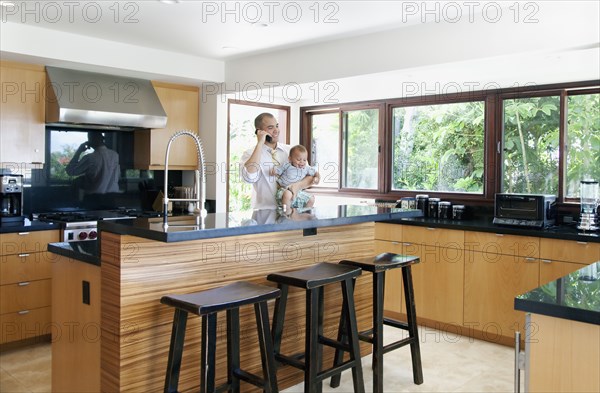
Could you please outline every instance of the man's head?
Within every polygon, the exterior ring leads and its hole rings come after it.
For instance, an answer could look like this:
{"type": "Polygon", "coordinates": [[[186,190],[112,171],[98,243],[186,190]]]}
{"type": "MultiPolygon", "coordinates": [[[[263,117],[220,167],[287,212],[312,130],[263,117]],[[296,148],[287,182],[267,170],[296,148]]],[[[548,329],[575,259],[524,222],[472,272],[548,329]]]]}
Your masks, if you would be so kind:
{"type": "Polygon", "coordinates": [[[304,146],[300,145],[296,145],[290,149],[289,158],[290,163],[295,167],[300,168],[304,168],[307,164],[307,150],[304,146]]]}
{"type": "Polygon", "coordinates": [[[90,147],[91,147],[95,149],[100,146],[104,144],[104,138],[102,133],[100,132],[88,132],[88,140],[90,147]]]}
{"type": "Polygon", "coordinates": [[[272,114],[268,113],[262,113],[255,118],[254,126],[256,130],[263,130],[267,132],[271,137],[273,142],[278,142],[279,132],[279,126],[276,118],[272,114]]]}

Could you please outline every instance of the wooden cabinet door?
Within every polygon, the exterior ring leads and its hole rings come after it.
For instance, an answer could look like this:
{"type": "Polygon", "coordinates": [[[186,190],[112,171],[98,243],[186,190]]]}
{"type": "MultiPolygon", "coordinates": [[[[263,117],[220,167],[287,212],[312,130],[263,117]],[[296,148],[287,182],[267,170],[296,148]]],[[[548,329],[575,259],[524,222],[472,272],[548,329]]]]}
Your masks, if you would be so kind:
{"type": "Polygon", "coordinates": [[[571,262],[583,264],[589,264],[600,260],[600,243],[587,242],[542,238],[540,241],[540,258],[548,260],[571,262]]]}
{"type": "Polygon", "coordinates": [[[29,163],[43,163],[45,159],[45,74],[43,66],[32,65],[7,62],[0,62],[0,80],[2,95],[0,113],[0,164],[7,167],[29,163]]]}
{"type": "MultiPolygon", "coordinates": [[[[134,160],[136,168],[145,169],[164,169],[166,148],[169,140],[174,133],[181,130],[189,130],[197,134],[199,133],[199,89],[196,87],[152,82],[155,89],[168,118],[167,125],[165,129],[155,129],[144,131],[135,131],[135,155],[134,160]]],[[[172,142],[169,158],[169,169],[197,169],[197,152],[195,144],[192,139],[186,136],[181,136],[172,142]]]]}
{"type": "Polygon", "coordinates": [[[52,392],[100,392],[100,337],[101,333],[100,320],[100,267],[67,258],[63,258],[53,265],[53,276],[54,282],[52,294],[52,302],[58,306],[52,307],[52,321],[56,328],[52,330],[52,392]],[[84,303],[84,299],[89,300],[89,304],[84,303]]]}
{"type": "Polygon", "coordinates": [[[553,281],[575,271],[580,269],[587,265],[582,264],[542,259],[540,265],[540,285],[543,285],[551,281],[553,281]]]}
{"type": "MultiPolygon", "coordinates": [[[[417,317],[425,318],[454,325],[463,325],[463,302],[464,268],[463,250],[459,248],[445,248],[424,244],[408,243],[404,242],[402,250],[403,254],[420,256],[420,263],[412,266],[412,273],[417,317]]],[[[402,312],[406,314],[406,307],[402,302],[402,312]]]]}
{"type": "Polygon", "coordinates": [[[394,241],[399,242],[403,240],[402,236],[403,230],[403,226],[398,224],[379,223],[375,223],[375,240],[381,240],[394,241]]]}
{"type": "Polygon", "coordinates": [[[529,257],[534,258],[539,258],[540,241],[538,237],[522,236],[493,233],[467,231],[465,234],[465,249],[467,253],[472,252],[482,252],[490,254],[498,254],[529,257]]]}
{"type": "Polygon", "coordinates": [[[6,233],[0,234],[0,252],[3,261],[5,260],[4,256],[18,254],[26,253],[43,252],[47,250],[48,243],[58,242],[60,237],[59,230],[46,230],[44,231],[25,232],[15,233],[6,233]]]}
{"type": "Polygon", "coordinates": [[[539,286],[539,259],[527,257],[476,252],[467,253],[465,262],[464,323],[472,329],[483,331],[492,342],[496,336],[513,337],[516,328],[524,335],[525,313],[514,310],[514,297],[520,295],[539,286]]]}

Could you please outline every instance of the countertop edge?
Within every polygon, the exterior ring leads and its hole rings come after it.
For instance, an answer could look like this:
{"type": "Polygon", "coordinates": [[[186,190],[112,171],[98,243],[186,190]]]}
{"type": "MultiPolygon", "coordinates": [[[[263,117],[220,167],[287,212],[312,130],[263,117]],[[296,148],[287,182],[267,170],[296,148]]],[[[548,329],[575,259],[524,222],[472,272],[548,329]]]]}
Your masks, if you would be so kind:
{"type": "Polygon", "coordinates": [[[56,243],[49,243],[47,249],[50,252],[73,259],[86,263],[98,266],[102,265],[101,264],[100,257],[79,252],[66,248],[70,244],[67,242],[60,242],[56,243]]]}
{"type": "Polygon", "coordinates": [[[515,298],[514,305],[514,309],[520,311],[537,314],[569,320],[597,325],[600,325],[600,312],[578,309],[555,304],[553,305],[541,303],[525,299],[515,298]]]}

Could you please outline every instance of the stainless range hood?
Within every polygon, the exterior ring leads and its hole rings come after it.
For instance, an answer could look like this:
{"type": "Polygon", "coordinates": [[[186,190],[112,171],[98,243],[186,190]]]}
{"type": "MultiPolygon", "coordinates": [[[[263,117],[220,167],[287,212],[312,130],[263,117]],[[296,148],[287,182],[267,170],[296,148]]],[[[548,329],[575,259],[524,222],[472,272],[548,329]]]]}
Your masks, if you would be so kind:
{"type": "Polygon", "coordinates": [[[52,67],[45,67],[50,85],[47,91],[46,114],[46,124],[89,129],[130,131],[135,129],[166,128],[167,116],[150,81],[141,79],[125,77],[52,67]]]}

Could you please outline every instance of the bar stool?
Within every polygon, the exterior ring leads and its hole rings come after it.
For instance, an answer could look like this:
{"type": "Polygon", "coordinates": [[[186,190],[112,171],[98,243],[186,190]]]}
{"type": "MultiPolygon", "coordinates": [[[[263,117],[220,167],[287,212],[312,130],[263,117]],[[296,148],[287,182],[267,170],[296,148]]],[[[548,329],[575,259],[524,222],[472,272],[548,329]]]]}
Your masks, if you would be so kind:
{"type": "Polygon", "coordinates": [[[269,328],[267,301],[280,297],[280,289],[246,282],[236,282],[225,286],[200,292],[181,295],[170,295],[161,297],[161,303],[175,308],[164,392],[173,393],[177,392],[188,312],[202,317],[201,372],[201,393],[229,390],[235,392],[240,392],[240,379],[261,388],[266,392],[277,393],[276,366],[273,354],[273,346],[269,328]],[[263,379],[240,368],[240,340],[239,307],[254,304],[263,369],[263,379]],[[215,388],[216,335],[217,329],[217,313],[221,311],[227,311],[227,383],[215,388]]]}
{"type": "MultiPolygon", "coordinates": [[[[384,253],[375,257],[356,260],[344,260],[339,263],[348,266],[359,267],[363,270],[373,273],[373,328],[359,333],[359,339],[373,345],[372,359],[373,377],[373,392],[383,392],[383,354],[410,344],[412,361],[413,379],[415,384],[423,384],[423,379],[417,323],[411,269],[411,265],[419,263],[419,258],[415,256],[409,256],[390,253],[384,253]],[[407,323],[383,317],[385,278],[385,271],[401,267],[404,286],[405,301],[407,312],[407,323]],[[383,346],[383,328],[384,324],[409,331],[409,337],[383,346]]],[[[334,359],[334,366],[341,363],[344,353],[337,348],[334,359]]],[[[330,387],[339,387],[341,375],[337,374],[331,379],[330,387]]],[[[338,340],[346,341],[344,329],[340,329],[338,340]]]]}
{"type": "Polygon", "coordinates": [[[360,268],[329,263],[319,263],[304,269],[287,272],[269,274],[266,279],[277,283],[282,295],[276,301],[273,322],[273,341],[276,361],[304,370],[304,392],[309,393],[319,393],[322,389],[322,381],[351,367],[355,392],[364,392],[364,383],[361,365],[361,360],[353,292],[354,286],[352,281],[362,273],[360,268]],[[289,285],[306,290],[306,297],[305,348],[303,353],[288,356],[280,353],[280,349],[289,285]],[[340,324],[350,334],[346,344],[323,336],[323,321],[324,285],[341,282],[343,298],[343,308],[340,324]],[[350,359],[345,362],[340,362],[330,369],[321,371],[322,345],[326,345],[346,351],[350,353],[350,359]]]}

